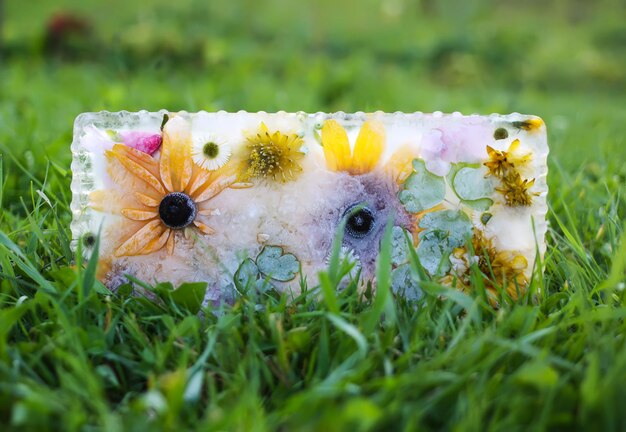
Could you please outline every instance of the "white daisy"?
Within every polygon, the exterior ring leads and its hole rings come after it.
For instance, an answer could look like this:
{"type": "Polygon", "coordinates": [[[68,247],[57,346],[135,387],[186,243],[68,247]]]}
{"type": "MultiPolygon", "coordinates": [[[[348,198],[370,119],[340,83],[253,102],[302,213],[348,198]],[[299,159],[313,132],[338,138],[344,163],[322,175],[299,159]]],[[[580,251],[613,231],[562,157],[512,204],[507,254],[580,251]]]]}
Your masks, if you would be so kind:
{"type": "Polygon", "coordinates": [[[195,164],[207,170],[212,171],[216,170],[223,166],[229,161],[231,154],[231,146],[227,141],[216,138],[214,135],[206,134],[200,134],[193,137],[193,142],[191,154],[195,164]]]}

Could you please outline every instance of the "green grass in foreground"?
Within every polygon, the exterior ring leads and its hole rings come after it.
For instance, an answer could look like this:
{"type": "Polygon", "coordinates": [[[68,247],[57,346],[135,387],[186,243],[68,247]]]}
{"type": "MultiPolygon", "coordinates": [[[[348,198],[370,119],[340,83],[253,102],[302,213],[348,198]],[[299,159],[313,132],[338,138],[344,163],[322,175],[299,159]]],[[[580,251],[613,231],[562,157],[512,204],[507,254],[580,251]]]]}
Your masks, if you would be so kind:
{"type": "MultiPolygon", "coordinates": [[[[203,66],[152,63],[130,66],[121,57],[70,63],[12,56],[0,69],[0,430],[182,430],[186,429],[261,430],[316,430],[417,429],[498,430],[557,429],[624,430],[626,390],[626,244],[624,230],[626,167],[626,94],[608,80],[596,88],[593,76],[578,67],[560,84],[549,84],[568,70],[551,67],[567,61],[573,46],[584,46],[610,30],[616,14],[607,7],[572,29],[563,24],[541,44],[551,54],[527,63],[524,76],[512,83],[505,62],[490,81],[445,65],[445,80],[421,73],[433,66],[424,59],[404,60],[403,29],[378,29],[367,15],[361,25],[397,42],[397,53],[380,59],[363,48],[363,30],[353,22],[332,47],[321,43],[309,64],[300,59],[306,35],[285,41],[277,51],[272,40],[246,39],[240,27],[216,42],[224,47],[222,58],[203,66]],[[74,263],[69,246],[70,159],[71,123],[80,111],[149,109],[347,110],[502,112],[517,111],[542,115],[548,126],[551,149],[548,246],[543,277],[534,280],[530,296],[496,310],[485,304],[479,288],[468,296],[426,283],[427,296],[418,307],[391,299],[382,274],[376,298],[360,298],[352,291],[319,293],[315,287],[292,303],[279,295],[245,296],[202,321],[160,286],[160,304],[126,294],[108,295],[94,279],[93,263],[74,263]]],[[[519,47],[518,40],[552,16],[516,10],[517,25],[503,29],[501,49],[519,47]]],[[[436,17],[419,22],[420,43],[428,47],[450,28],[436,17]]],[[[483,64],[482,54],[471,50],[455,60],[466,66],[483,64]]],[[[6,23],[12,35],[31,15],[6,23]]],[[[115,17],[99,9],[110,27],[115,17]]],[[[159,29],[159,20],[146,23],[159,29]]],[[[331,265],[329,279],[337,277],[331,265]]]]}

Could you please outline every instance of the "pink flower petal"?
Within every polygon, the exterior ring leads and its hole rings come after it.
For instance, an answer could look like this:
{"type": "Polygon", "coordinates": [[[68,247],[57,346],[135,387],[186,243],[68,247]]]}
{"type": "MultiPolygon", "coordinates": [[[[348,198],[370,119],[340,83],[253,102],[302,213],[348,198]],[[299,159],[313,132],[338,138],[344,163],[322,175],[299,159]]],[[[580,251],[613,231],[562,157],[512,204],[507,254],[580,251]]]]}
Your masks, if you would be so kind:
{"type": "Polygon", "coordinates": [[[129,131],[120,133],[124,144],[128,146],[151,155],[160,148],[162,141],[161,135],[148,132],[129,131]]]}

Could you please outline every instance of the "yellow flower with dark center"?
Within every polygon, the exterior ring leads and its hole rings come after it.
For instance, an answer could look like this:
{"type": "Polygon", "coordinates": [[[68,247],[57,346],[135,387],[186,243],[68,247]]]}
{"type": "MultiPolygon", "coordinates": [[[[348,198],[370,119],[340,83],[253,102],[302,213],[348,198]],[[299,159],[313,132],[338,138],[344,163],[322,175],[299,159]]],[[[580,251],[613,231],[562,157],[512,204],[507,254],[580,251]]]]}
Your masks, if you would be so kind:
{"type": "Polygon", "coordinates": [[[354,150],[351,152],[349,140],[346,131],[336,120],[330,119],[325,122],[322,128],[321,135],[323,148],[327,166],[330,170],[337,171],[344,171],[354,175],[364,174],[370,172],[376,167],[383,152],[385,143],[385,132],[384,127],[381,122],[373,120],[369,120],[363,123],[354,146],[354,150]]]}
{"type": "Polygon", "coordinates": [[[485,286],[491,303],[496,306],[500,299],[499,290],[504,289],[509,297],[515,300],[526,291],[528,280],[525,274],[528,264],[527,259],[521,254],[511,251],[499,251],[493,246],[492,241],[484,236],[481,231],[475,229],[472,238],[472,244],[473,256],[469,256],[468,247],[456,248],[451,257],[456,276],[448,275],[441,281],[446,284],[451,285],[468,292],[472,287],[471,274],[471,264],[475,264],[482,275],[485,286]]]}
{"type": "Polygon", "coordinates": [[[278,180],[284,182],[295,179],[302,170],[299,162],[303,158],[304,153],[300,151],[304,140],[296,134],[285,134],[279,131],[270,132],[264,123],[261,123],[260,131],[255,135],[247,138],[247,154],[245,158],[245,162],[244,171],[242,177],[245,182],[253,178],[278,180]]]}
{"type": "Polygon", "coordinates": [[[520,139],[514,140],[506,151],[500,151],[495,149],[490,146],[486,147],[489,158],[489,160],[483,164],[488,168],[490,174],[497,177],[502,177],[506,175],[511,171],[524,165],[530,160],[531,156],[529,153],[523,154],[519,154],[520,139]]]}
{"type": "MultiPolygon", "coordinates": [[[[210,235],[215,231],[207,225],[207,218],[216,211],[206,206],[209,200],[234,183],[237,177],[220,171],[209,172],[192,163],[191,152],[191,135],[189,125],[182,117],[173,117],[163,127],[163,140],[159,160],[145,153],[122,144],[116,144],[107,154],[111,176],[116,181],[122,181],[128,173],[141,181],[136,186],[137,190],[131,191],[138,205],[133,208],[123,208],[120,213],[130,220],[141,222],[143,226],[123,241],[115,251],[115,256],[129,256],[149,254],[160,250],[165,246],[170,254],[174,252],[176,233],[188,227],[193,227],[204,234],[210,235]]],[[[129,187],[125,183],[119,185],[129,187]]],[[[96,198],[103,195],[97,193],[96,198]]]]}
{"type": "Polygon", "coordinates": [[[505,201],[508,206],[528,206],[532,204],[532,196],[537,196],[540,194],[536,192],[529,192],[529,189],[534,185],[535,179],[522,179],[519,173],[513,171],[502,178],[502,186],[495,189],[504,195],[505,201]]]}

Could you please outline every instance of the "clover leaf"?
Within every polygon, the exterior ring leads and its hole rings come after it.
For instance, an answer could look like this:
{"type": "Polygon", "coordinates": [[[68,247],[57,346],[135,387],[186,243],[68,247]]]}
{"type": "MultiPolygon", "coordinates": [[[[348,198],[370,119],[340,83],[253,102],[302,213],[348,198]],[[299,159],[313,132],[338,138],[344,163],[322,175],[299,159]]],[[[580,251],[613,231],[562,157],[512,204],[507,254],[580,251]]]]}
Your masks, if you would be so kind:
{"type": "Polygon", "coordinates": [[[277,246],[265,246],[258,256],[256,262],[259,271],[264,275],[272,279],[283,282],[293,280],[300,269],[300,263],[294,255],[289,253],[285,253],[281,247],[277,246]]]}
{"type": "Polygon", "coordinates": [[[487,211],[493,205],[493,201],[489,198],[480,198],[482,199],[472,200],[473,201],[466,200],[462,200],[462,203],[466,205],[472,209],[481,212],[487,211]]]}
{"type": "Polygon", "coordinates": [[[252,259],[246,258],[240,265],[236,272],[235,271],[234,279],[238,287],[245,289],[254,285],[259,276],[259,270],[257,266],[252,259]]]}
{"type": "Polygon", "coordinates": [[[474,168],[468,167],[463,167],[455,173],[452,183],[452,187],[459,198],[466,201],[473,201],[492,196],[495,190],[496,184],[495,179],[487,175],[487,171],[485,167],[474,168]]]}
{"type": "Polygon", "coordinates": [[[399,194],[399,199],[407,211],[413,213],[418,213],[422,211],[433,207],[444,200],[446,189],[444,178],[435,175],[428,171],[423,160],[415,159],[413,162],[413,173],[408,177],[403,186],[403,190],[399,194]]]}

